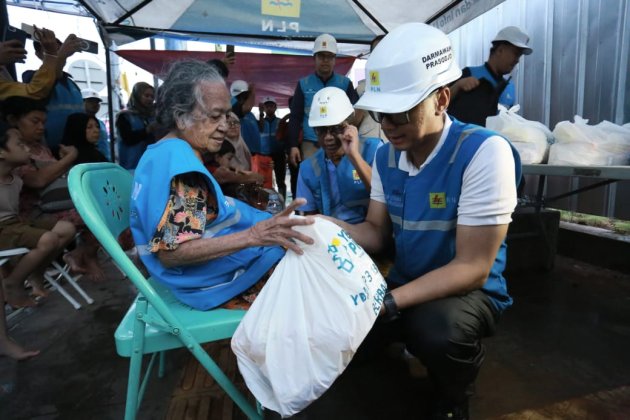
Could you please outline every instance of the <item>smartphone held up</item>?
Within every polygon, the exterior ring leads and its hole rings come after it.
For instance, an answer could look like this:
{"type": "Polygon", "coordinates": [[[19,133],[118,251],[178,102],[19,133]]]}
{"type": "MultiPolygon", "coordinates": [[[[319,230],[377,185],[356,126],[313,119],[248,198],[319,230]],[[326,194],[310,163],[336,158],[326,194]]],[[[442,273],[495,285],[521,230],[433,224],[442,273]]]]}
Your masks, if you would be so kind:
{"type": "MultiPolygon", "coordinates": [[[[98,43],[94,42],[95,41],[88,40],[81,38],[77,38],[80,42],[80,51],[86,52],[94,54],[98,54],[98,43]]],[[[35,41],[39,41],[37,29],[32,25],[27,24],[23,22],[21,26],[23,32],[28,33],[30,38],[31,36],[35,41]]]]}

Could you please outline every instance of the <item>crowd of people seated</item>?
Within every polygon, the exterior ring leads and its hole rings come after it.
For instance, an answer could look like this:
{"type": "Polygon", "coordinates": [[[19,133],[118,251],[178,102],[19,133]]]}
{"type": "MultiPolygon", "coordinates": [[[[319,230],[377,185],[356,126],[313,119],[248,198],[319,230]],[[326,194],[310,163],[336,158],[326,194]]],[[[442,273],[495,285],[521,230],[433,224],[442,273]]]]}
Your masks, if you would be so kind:
{"type": "MultiPolygon", "coordinates": [[[[491,77],[494,84],[512,86],[504,78],[522,55],[531,53],[526,34],[514,26],[499,32],[485,67],[462,72],[451,54],[422,65],[436,51],[451,51],[450,41],[441,31],[423,24],[407,24],[374,41],[366,69],[371,76],[356,88],[348,78],[334,72],[337,44],[334,37],[324,33],[313,42],[314,72],[297,82],[288,116],[278,119],[275,97],[256,98],[256,87],[244,80],[226,81],[235,55],[208,62],[191,60],[172,63],[159,88],[143,82],[134,85],[127,106],[116,116],[116,161],[135,175],[130,228],[139,255],[148,272],[184,303],[202,311],[216,307],[247,308],[287,249],[302,253],[295,241],[313,242],[291,227],[314,222],[312,216],[327,217],[347,230],[370,254],[392,246],[396,251],[381,314],[385,321],[365,343],[393,334],[393,325],[409,351],[426,365],[438,395],[434,418],[467,418],[467,398],[483,359],[482,338],[491,334],[503,310],[511,305],[502,273],[505,263],[505,234],[515,203],[520,171],[519,156],[505,139],[485,129],[459,121],[446,114],[453,94],[461,98],[479,87],[479,77],[491,77]],[[232,198],[242,185],[276,187],[286,200],[285,173],[291,167],[291,199],[286,208],[274,215],[232,198]],[[427,39],[426,45],[408,45],[411,39],[427,39]],[[258,98],[259,117],[251,113],[258,98]],[[295,212],[308,217],[290,217],[295,212]]],[[[97,256],[99,246],[74,209],[67,193],[66,173],[76,164],[110,161],[111,155],[105,129],[96,116],[101,98],[89,88],[82,91],[63,69],[67,58],[80,49],[74,34],[61,43],[49,29],[37,29],[36,53],[42,61],[40,69],[24,73],[21,83],[12,79],[4,67],[24,59],[26,51],[14,41],[0,42],[0,99],[3,125],[0,140],[0,250],[26,246],[30,252],[3,268],[0,299],[14,307],[35,306],[48,295],[41,274],[51,260],[60,257],[73,272],[99,282],[105,277],[97,256]]],[[[4,317],[0,317],[0,353],[19,360],[37,355],[8,338],[4,317]]]]}

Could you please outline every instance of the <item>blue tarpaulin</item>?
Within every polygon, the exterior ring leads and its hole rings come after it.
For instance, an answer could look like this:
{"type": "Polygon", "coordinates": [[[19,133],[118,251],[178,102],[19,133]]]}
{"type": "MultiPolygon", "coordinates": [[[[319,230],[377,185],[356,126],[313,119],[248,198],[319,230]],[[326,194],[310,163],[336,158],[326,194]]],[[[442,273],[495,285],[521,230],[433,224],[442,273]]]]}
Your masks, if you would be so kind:
{"type": "Polygon", "coordinates": [[[356,56],[367,51],[367,45],[376,35],[388,32],[400,24],[408,22],[428,22],[448,32],[465,23],[504,0],[228,0],[121,0],[117,1],[85,0],[74,1],[10,0],[6,4],[93,16],[102,28],[106,37],[120,45],[143,37],[155,35],[180,37],[212,41],[216,43],[257,46],[275,49],[288,49],[296,51],[310,51],[315,37],[322,33],[331,33],[339,42],[340,53],[356,56]]]}

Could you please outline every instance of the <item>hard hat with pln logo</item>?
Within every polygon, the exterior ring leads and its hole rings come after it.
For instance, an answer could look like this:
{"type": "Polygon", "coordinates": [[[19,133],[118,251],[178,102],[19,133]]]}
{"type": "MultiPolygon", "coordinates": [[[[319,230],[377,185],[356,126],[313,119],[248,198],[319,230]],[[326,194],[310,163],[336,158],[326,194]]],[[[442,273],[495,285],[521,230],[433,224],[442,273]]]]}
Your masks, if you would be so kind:
{"type": "Polygon", "coordinates": [[[328,52],[337,55],[337,44],[336,40],[332,35],[328,34],[321,34],[315,39],[313,51],[313,56],[319,52],[328,52]]]}
{"type": "Polygon", "coordinates": [[[347,119],[354,111],[353,107],[348,97],[344,91],[336,87],[325,87],[317,92],[314,96],[310,109],[309,118],[308,122],[310,127],[320,127],[333,126],[341,123],[347,119]]]}
{"type": "Polygon", "coordinates": [[[356,104],[356,108],[386,113],[392,113],[408,111],[426,98],[435,90],[460,78],[462,73],[457,63],[448,36],[438,29],[423,23],[408,23],[399,26],[384,37],[371,54],[366,64],[366,85],[365,92],[356,104]]]}

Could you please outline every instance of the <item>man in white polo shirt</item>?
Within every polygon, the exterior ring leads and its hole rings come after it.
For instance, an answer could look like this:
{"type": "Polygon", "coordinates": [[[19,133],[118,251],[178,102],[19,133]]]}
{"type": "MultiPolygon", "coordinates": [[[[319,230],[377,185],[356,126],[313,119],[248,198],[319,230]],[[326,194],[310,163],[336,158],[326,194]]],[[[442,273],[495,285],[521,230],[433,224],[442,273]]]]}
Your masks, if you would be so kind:
{"type": "Polygon", "coordinates": [[[516,186],[520,176],[520,159],[507,140],[481,127],[452,120],[446,113],[450,98],[449,84],[461,77],[461,71],[455,60],[450,41],[444,33],[426,24],[410,23],[397,27],[382,40],[371,54],[366,66],[366,91],[354,107],[367,110],[382,128],[390,142],[377,151],[372,171],[371,194],[365,222],[354,225],[337,221],[368,253],[380,252],[395,243],[395,261],[387,277],[389,289],[383,300],[381,320],[369,334],[360,351],[392,340],[405,342],[408,351],[423,362],[435,389],[431,419],[468,419],[468,398],[485,354],[481,339],[492,334],[501,314],[512,302],[502,275],[506,259],[505,236],[517,201],[516,186]]]}

